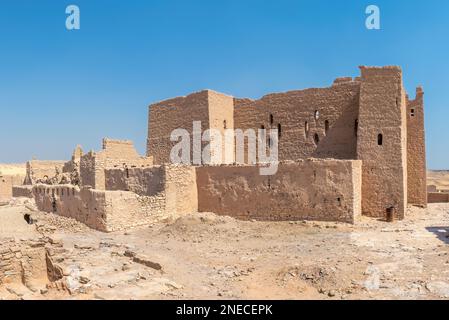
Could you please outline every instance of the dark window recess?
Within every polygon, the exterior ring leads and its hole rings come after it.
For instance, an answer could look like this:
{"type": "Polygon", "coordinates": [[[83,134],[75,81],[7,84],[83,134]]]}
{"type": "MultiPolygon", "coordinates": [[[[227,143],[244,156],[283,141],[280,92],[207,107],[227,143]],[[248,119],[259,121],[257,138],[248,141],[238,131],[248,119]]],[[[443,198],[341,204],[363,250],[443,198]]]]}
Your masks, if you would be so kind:
{"type": "Polygon", "coordinates": [[[319,137],[320,136],[316,133],[314,136],[315,145],[316,143],[318,145],[320,140],[319,137]]]}
{"type": "Polygon", "coordinates": [[[377,141],[378,139],[378,145],[381,146],[383,145],[383,135],[381,134],[379,134],[378,137],[377,141]]]}
{"type": "Polygon", "coordinates": [[[227,122],[225,119],[223,122],[223,128],[226,129],[227,129],[227,122]]]}
{"type": "Polygon", "coordinates": [[[329,130],[329,122],[327,119],[325,122],[325,132],[326,134],[329,130]]]}
{"type": "Polygon", "coordinates": [[[356,119],[354,125],[354,134],[357,138],[358,134],[359,123],[358,119],[356,119]]]}
{"type": "Polygon", "coordinates": [[[282,135],[282,129],[281,124],[278,124],[278,137],[279,139],[282,135]]]}
{"type": "Polygon", "coordinates": [[[413,117],[415,116],[415,109],[411,109],[410,115],[413,117]]]}
{"type": "Polygon", "coordinates": [[[270,123],[272,126],[274,122],[274,118],[272,114],[270,114],[270,123]]]}

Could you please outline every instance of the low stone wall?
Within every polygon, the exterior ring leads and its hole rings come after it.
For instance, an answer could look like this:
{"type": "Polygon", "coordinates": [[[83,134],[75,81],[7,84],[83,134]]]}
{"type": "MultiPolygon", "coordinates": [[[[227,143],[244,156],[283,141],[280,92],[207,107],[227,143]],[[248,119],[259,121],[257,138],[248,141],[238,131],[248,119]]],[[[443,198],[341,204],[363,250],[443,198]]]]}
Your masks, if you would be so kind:
{"type": "Polygon", "coordinates": [[[244,219],[273,220],[306,220],[337,221],[353,223],[361,216],[361,161],[343,160],[326,160],[311,159],[307,160],[280,162],[276,175],[270,176],[263,176],[259,174],[259,166],[206,166],[197,168],[198,206],[200,212],[212,212],[244,219]]]}
{"type": "Polygon", "coordinates": [[[22,186],[13,186],[12,189],[12,196],[16,198],[20,197],[33,198],[33,187],[29,185],[24,185],[22,186]]]}
{"type": "Polygon", "coordinates": [[[8,200],[12,198],[13,196],[13,186],[16,185],[22,185],[24,181],[25,176],[15,175],[0,175],[0,200],[8,200]]]}
{"type": "Polygon", "coordinates": [[[428,195],[428,203],[449,203],[449,193],[431,192],[429,192],[428,195]]]}
{"type": "MultiPolygon", "coordinates": [[[[149,192],[142,189],[125,191],[131,189],[126,182],[129,173],[121,171],[125,178],[120,178],[120,171],[113,170],[113,176],[124,182],[116,185],[127,190],[97,190],[89,188],[80,188],[70,185],[35,185],[32,190],[38,209],[45,212],[51,212],[63,216],[73,218],[94,229],[106,232],[110,232],[150,224],[166,218],[175,218],[183,214],[197,212],[197,194],[195,168],[179,166],[168,166],[164,168],[163,188],[158,192],[149,192]],[[141,190],[143,194],[134,192],[141,190]]],[[[139,173],[142,178],[149,169],[133,169],[134,174],[139,173]]]]}

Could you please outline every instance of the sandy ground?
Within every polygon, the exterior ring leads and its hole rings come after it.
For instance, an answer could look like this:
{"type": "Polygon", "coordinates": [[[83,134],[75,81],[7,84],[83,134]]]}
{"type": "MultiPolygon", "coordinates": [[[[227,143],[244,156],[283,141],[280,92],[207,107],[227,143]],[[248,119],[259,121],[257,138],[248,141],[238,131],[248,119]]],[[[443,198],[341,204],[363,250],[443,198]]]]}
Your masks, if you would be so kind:
{"type": "Polygon", "coordinates": [[[406,220],[392,223],[366,218],[354,226],[334,223],[294,222],[246,222],[207,213],[186,216],[177,220],[124,232],[106,234],[91,230],[74,220],[33,211],[34,225],[28,225],[22,216],[30,210],[19,204],[0,208],[0,237],[31,238],[45,238],[50,244],[46,246],[47,252],[63,271],[64,277],[54,283],[47,279],[47,287],[28,290],[25,286],[20,290],[7,288],[13,284],[0,284],[0,297],[7,299],[445,299],[449,298],[449,204],[435,204],[426,209],[410,208],[406,220]]]}

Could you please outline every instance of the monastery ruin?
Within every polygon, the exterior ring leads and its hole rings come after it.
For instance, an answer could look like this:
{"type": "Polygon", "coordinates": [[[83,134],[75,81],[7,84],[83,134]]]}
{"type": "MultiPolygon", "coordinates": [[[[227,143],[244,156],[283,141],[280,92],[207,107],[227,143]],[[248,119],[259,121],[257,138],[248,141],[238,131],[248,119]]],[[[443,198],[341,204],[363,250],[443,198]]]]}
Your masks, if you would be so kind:
{"type": "Polygon", "coordinates": [[[104,139],[102,151],[85,153],[77,146],[70,161],[43,161],[33,160],[27,163],[25,176],[12,178],[1,177],[1,197],[33,197],[39,210],[74,218],[93,228],[107,232],[148,224],[159,220],[197,212],[212,212],[244,219],[271,220],[315,220],[354,223],[363,215],[382,218],[390,211],[399,219],[403,219],[408,205],[426,207],[427,201],[423,90],[418,86],[414,100],[407,95],[404,88],[401,68],[393,66],[383,67],[360,67],[361,75],[356,78],[339,78],[329,87],[270,94],[256,100],[237,98],[207,90],[153,104],[149,108],[149,125],[146,156],[139,156],[131,142],[104,139]],[[277,174],[265,176],[259,174],[260,163],[238,162],[235,156],[235,141],[227,145],[221,163],[190,165],[177,165],[170,162],[170,153],[175,143],[170,138],[172,131],[181,127],[191,133],[193,121],[201,121],[201,130],[214,129],[222,131],[229,129],[277,129],[279,140],[279,161],[277,174]]]}

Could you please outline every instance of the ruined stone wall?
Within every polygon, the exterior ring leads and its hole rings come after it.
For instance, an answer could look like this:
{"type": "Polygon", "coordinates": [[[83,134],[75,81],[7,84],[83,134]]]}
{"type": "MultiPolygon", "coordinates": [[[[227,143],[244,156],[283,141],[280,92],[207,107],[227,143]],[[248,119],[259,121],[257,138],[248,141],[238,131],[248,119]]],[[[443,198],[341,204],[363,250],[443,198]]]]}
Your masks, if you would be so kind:
{"type": "Polygon", "coordinates": [[[81,184],[84,186],[90,186],[95,189],[100,190],[105,190],[105,170],[113,168],[139,168],[153,166],[153,161],[152,157],[141,157],[135,149],[131,141],[122,141],[118,140],[104,139],[103,142],[103,150],[99,152],[90,152],[80,158],[80,168],[81,184]]]}
{"type": "Polygon", "coordinates": [[[45,242],[28,240],[19,241],[20,243],[13,239],[8,239],[2,238],[0,241],[0,286],[10,284],[21,283],[33,289],[36,283],[46,282],[47,278],[46,257],[45,242]]]}
{"type": "Polygon", "coordinates": [[[165,192],[165,173],[164,166],[154,166],[149,168],[113,169],[105,170],[106,190],[117,191],[117,190],[130,191],[142,196],[153,196],[165,192]]]}
{"type": "Polygon", "coordinates": [[[260,176],[258,166],[239,165],[235,166],[206,166],[197,168],[198,204],[200,212],[212,212],[244,219],[275,220],[301,220],[305,219],[329,221],[339,221],[351,223],[357,220],[361,213],[361,161],[310,159],[309,160],[287,161],[279,164],[278,172],[272,176],[260,176]]]}
{"type": "Polygon", "coordinates": [[[391,67],[375,68],[361,67],[362,72],[359,115],[359,124],[357,150],[357,159],[363,160],[362,207],[363,214],[375,217],[385,217],[387,208],[396,207],[397,218],[403,219],[407,204],[407,155],[406,110],[405,91],[402,84],[402,73],[399,67],[391,67]]]}
{"type": "Polygon", "coordinates": [[[338,78],[332,87],[326,88],[310,89],[272,94],[265,96],[259,100],[235,99],[235,128],[244,130],[251,129],[257,130],[263,128],[267,129],[274,128],[280,128],[279,145],[279,160],[291,160],[304,159],[310,157],[321,158],[356,159],[356,143],[355,124],[358,117],[358,108],[360,83],[349,78],[344,81],[338,78]]]}
{"type": "Polygon", "coordinates": [[[192,213],[197,211],[198,207],[198,197],[197,192],[195,168],[190,166],[176,165],[163,165],[149,168],[121,169],[111,169],[105,171],[106,181],[106,190],[120,190],[131,191],[141,196],[155,197],[164,199],[167,213],[179,214],[192,213]]]}
{"type": "Polygon", "coordinates": [[[12,197],[18,198],[19,197],[33,198],[33,187],[29,185],[16,185],[12,187],[12,197]]]}
{"type": "MultiPolygon", "coordinates": [[[[209,90],[198,92],[185,97],[180,97],[164,101],[154,104],[149,107],[149,122],[147,148],[147,156],[153,156],[154,164],[159,164],[170,163],[170,153],[173,147],[178,142],[170,142],[170,136],[173,130],[180,128],[186,130],[192,139],[193,128],[192,127],[193,121],[201,121],[201,133],[209,128],[209,90]]],[[[193,149],[190,153],[193,154],[193,149]]]]}
{"type": "Polygon", "coordinates": [[[0,200],[7,200],[13,197],[13,186],[18,185],[22,185],[24,181],[24,176],[18,175],[11,175],[13,176],[5,175],[1,175],[0,173],[0,200]]]}
{"type": "Polygon", "coordinates": [[[111,185],[114,189],[105,191],[88,188],[80,188],[69,185],[34,185],[33,193],[38,209],[42,211],[54,213],[63,216],[73,218],[97,230],[108,232],[149,224],[168,218],[175,218],[181,215],[197,211],[197,190],[195,180],[195,171],[194,167],[174,166],[169,166],[161,168],[141,168],[129,169],[128,176],[125,169],[115,169],[105,170],[107,178],[107,186],[111,185]],[[162,182],[164,188],[159,187],[162,182]],[[148,174],[154,174],[148,178],[148,174]],[[123,190],[118,189],[123,186],[123,190]]]}
{"type": "MultiPolygon", "coordinates": [[[[226,130],[234,129],[234,97],[229,96],[212,91],[209,91],[209,95],[208,99],[209,103],[209,124],[210,128],[218,131],[222,135],[221,141],[216,141],[217,145],[221,145],[221,156],[214,154],[212,149],[210,156],[210,161],[206,163],[225,164],[232,164],[234,160],[235,149],[234,145],[235,139],[229,139],[229,141],[224,138],[226,130]]],[[[214,142],[214,136],[211,137],[212,145],[214,142]]]]}
{"type": "Polygon", "coordinates": [[[190,166],[168,165],[165,168],[165,181],[166,203],[166,208],[167,212],[173,212],[178,214],[193,213],[198,212],[198,197],[197,180],[195,168],[190,166]]]}
{"type": "Polygon", "coordinates": [[[448,203],[449,201],[449,193],[433,192],[429,192],[427,198],[428,196],[428,203],[448,203]]]}
{"type": "Polygon", "coordinates": [[[424,94],[422,88],[418,87],[416,91],[416,96],[415,100],[407,100],[407,152],[408,188],[408,200],[409,204],[425,207],[427,206],[427,193],[426,189],[427,179],[426,153],[425,144],[424,113],[424,94]]]}
{"type": "Polygon", "coordinates": [[[26,163],[26,173],[25,184],[29,185],[33,182],[31,178],[33,177],[35,182],[36,180],[43,179],[46,177],[53,178],[56,174],[56,168],[58,168],[59,172],[62,173],[66,162],[64,161],[51,161],[33,160],[26,163]]]}
{"type": "Polygon", "coordinates": [[[33,189],[34,196],[38,209],[45,212],[49,212],[75,219],[94,229],[106,232],[110,232],[147,224],[154,222],[164,214],[164,201],[150,201],[149,197],[141,197],[134,193],[122,191],[104,191],[85,188],[79,188],[67,185],[63,186],[36,185],[33,189]]]}

